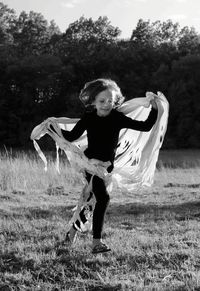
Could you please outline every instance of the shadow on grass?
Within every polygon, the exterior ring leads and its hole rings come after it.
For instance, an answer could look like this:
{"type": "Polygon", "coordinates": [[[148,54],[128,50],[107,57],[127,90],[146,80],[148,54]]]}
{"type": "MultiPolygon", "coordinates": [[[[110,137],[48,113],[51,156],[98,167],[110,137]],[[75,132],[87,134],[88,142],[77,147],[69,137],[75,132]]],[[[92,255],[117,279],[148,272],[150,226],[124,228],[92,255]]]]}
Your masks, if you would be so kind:
{"type": "MultiPolygon", "coordinates": [[[[2,252],[0,250],[0,275],[6,273],[11,275],[6,280],[1,280],[4,285],[0,285],[0,287],[5,288],[7,283],[12,288],[8,290],[19,290],[14,287],[19,286],[23,283],[23,288],[32,286],[37,282],[37,286],[44,284],[51,284],[64,287],[64,289],[60,288],[50,290],[70,290],[74,286],[82,285],[83,281],[87,287],[87,290],[91,291],[100,290],[108,290],[110,291],[119,290],[120,284],[109,284],[105,282],[100,282],[98,275],[101,271],[101,267],[105,268],[110,265],[109,261],[105,260],[102,261],[95,257],[89,259],[87,253],[79,253],[66,249],[64,254],[55,258],[51,257],[47,258],[44,260],[38,256],[34,256],[38,259],[28,259],[22,254],[10,251],[2,252]],[[23,275],[27,272],[31,273],[31,278],[28,282],[23,275]],[[82,279],[77,283],[77,277],[82,279]],[[14,282],[13,279],[14,273],[16,274],[14,282]],[[20,272],[21,276],[17,276],[20,272]]],[[[36,290],[36,289],[29,288],[26,290],[36,290]]],[[[40,288],[38,290],[48,290],[40,288]]],[[[7,289],[0,289],[1,290],[7,290],[7,289]]]]}
{"type": "Polygon", "coordinates": [[[5,272],[18,273],[22,270],[26,269],[27,270],[32,270],[34,266],[34,260],[32,259],[24,259],[18,254],[14,252],[10,251],[11,252],[7,252],[1,253],[0,268],[1,272],[3,273],[5,272]]]}
{"type": "MultiPolygon", "coordinates": [[[[87,291],[104,290],[115,291],[113,290],[123,290],[122,285],[113,281],[109,283],[102,281],[102,270],[105,270],[111,266],[110,260],[100,256],[91,256],[86,252],[81,251],[77,252],[67,248],[63,248],[63,253],[59,253],[57,257],[48,257],[44,260],[38,256],[37,259],[28,259],[23,255],[11,251],[9,252],[0,252],[0,274],[5,272],[13,274],[27,271],[31,273],[31,281],[23,280],[23,285],[27,287],[36,282],[51,283],[66,287],[71,288],[83,283],[83,281],[87,291]],[[81,278],[80,282],[76,282],[76,278],[81,278]]],[[[116,260],[119,266],[125,266],[130,271],[143,273],[144,269],[147,265],[148,268],[159,272],[160,268],[165,269],[170,269],[173,277],[182,281],[187,280],[186,276],[191,275],[186,271],[184,274],[175,270],[181,270],[184,263],[188,261],[190,254],[184,253],[177,249],[174,253],[164,252],[162,251],[137,254],[119,254],[116,256],[116,260]]],[[[21,284],[23,279],[19,277],[15,284],[21,284]]],[[[9,285],[13,286],[12,280],[9,285]]],[[[154,282],[149,281],[147,285],[154,282]]],[[[129,291],[134,289],[125,289],[129,291]]],[[[146,279],[145,273],[143,278],[146,279]]]]}
{"type": "MultiPolygon", "coordinates": [[[[179,221],[191,219],[200,220],[200,201],[192,201],[178,204],[172,204],[168,205],[148,203],[124,203],[126,204],[111,203],[108,209],[107,214],[108,216],[117,217],[123,218],[123,216],[131,215],[131,217],[143,217],[143,219],[154,220],[154,221],[166,219],[174,219],[179,221]]],[[[12,213],[4,210],[0,210],[0,218],[25,218],[29,220],[45,219],[48,220],[54,217],[59,217],[67,220],[71,218],[73,214],[72,209],[75,207],[71,205],[69,206],[51,206],[47,209],[43,209],[39,207],[22,207],[14,208],[12,213]]]]}
{"type": "Polygon", "coordinates": [[[166,188],[191,188],[193,189],[200,188],[200,183],[194,184],[189,184],[173,183],[169,183],[163,186],[166,188]]]}
{"type": "Polygon", "coordinates": [[[114,217],[118,217],[122,218],[124,216],[129,216],[137,218],[141,218],[141,216],[143,220],[151,220],[155,221],[162,220],[171,219],[179,221],[191,219],[200,220],[200,201],[193,201],[189,202],[186,202],[178,204],[162,205],[158,205],[151,203],[146,204],[140,203],[127,203],[122,205],[116,204],[111,204],[108,210],[107,214],[114,217]]]}
{"type": "Polygon", "coordinates": [[[0,210],[0,218],[25,218],[29,220],[42,219],[50,219],[55,216],[58,216],[65,219],[71,218],[71,217],[73,213],[72,209],[76,206],[75,205],[73,206],[50,206],[49,209],[45,209],[38,207],[20,207],[14,208],[13,207],[12,212],[4,210],[0,210]]]}

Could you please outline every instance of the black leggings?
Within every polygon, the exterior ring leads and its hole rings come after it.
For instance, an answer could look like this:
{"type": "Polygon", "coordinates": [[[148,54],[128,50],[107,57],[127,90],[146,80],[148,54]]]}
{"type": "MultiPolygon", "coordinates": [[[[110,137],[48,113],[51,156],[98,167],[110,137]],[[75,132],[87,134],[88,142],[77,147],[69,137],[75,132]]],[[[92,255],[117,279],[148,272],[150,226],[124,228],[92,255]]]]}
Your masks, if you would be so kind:
{"type": "MultiPolygon", "coordinates": [[[[92,191],[96,199],[96,202],[95,207],[93,213],[93,238],[96,239],[100,239],[102,234],[104,219],[106,211],[107,208],[109,203],[110,197],[106,189],[106,187],[103,179],[102,179],[97,176],[93,176],[92,187],[92,191]]],[[[85,209],[82,209],[80,213],[80,217],[82,221],[82,223],[85,219],[84,214],[85,209]]],[[[89,183],[91,179],[92,175],[88,173],[86,173],[86,178],[88,182],[89,183]]],[[[78,226],[79,222],[77,221],[76,220],[75,225],[77,224],[78,226]]]]}

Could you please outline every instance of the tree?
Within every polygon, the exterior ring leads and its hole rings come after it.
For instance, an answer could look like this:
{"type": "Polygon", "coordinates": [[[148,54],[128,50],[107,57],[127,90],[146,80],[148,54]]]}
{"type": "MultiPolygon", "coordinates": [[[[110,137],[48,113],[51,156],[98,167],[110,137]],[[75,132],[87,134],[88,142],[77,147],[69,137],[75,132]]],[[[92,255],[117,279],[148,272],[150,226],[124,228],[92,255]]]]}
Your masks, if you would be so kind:
{"type": "Polygon", "coordinates": [[[17,18],[14,10],[7,7],[9,6],[5,5],[1,2],[0,3],[0,45],[7,44],[9,44],[13,42],[13,37],[12,35],[14,27],[15,27],[16,19],[17,18]]]}
{"type": "Polygon", "coordinates": [[[200,121],[199,113],[200,109],[200,103],[199,96],[200,86],[199,82],[200,74],[200,57],[197,55],[189,55],[182,57],[178,60],[173,62],[171,72],[171,84],[169,87],[169,95],[173,97],[170,102],[171,106],[171,111],[169,123],[170,135],[174,136],[176,143],[176,147],[199,147],[200,137],[199,135],[200,121]]]}
{"type": "Polygon", "coordinates": [[[108,61],[106,50],[110,51],[110,47],[115,44],[117,38],[120,33],[119,29],[117,27],[113,27],[107,17],[100,17],[95,21],[92,20],[92,18],[87,19],[82,16],[80,19],[69,25],[66,31],[58,41],[56,47],[57,55],[60,55],[66,68],[66,72],[63,83],[63,90],[69,92],[70,96],[75,96],[75,91],[77,94],[85,82],[96,77],[99,77],[99,71],[100,63],[103,67],[104,60],[108,61]]]}
{"type": "Polygon", "coordinates": [[[83,15],[80,19],[70,24],[65,33],[66,40],[67,39],[77,41],[90,41],[94,40],[97,42],[111,42],[115,41],[118,36],[119,36],[121,32],[118,27],[113,27],[110,23],[110,22],[106,16],[102,17],[100,17],[95,21],[92,20],[92,18],[86,19],[83,15]]]}
{"type": "Polygon", "coordinates": [[[178,23],[174,23],[170,20],[165,21],[167,22],[156,21],[152,23],[149,20],[147,21],[140,19],[137,24],[136,28],[132,31],[131,42],[138,46],[143,47],[143,46],[147,47],[151,47],[159,49],[171,50],[175,49],[183,54],[194,53],[198,53],[200,46],[200,36],[193,27],[190,28],[186,26],[181,29],[178,23]]]}
{"type": "MultiPolygon", "coordinates": [[[[62,62],[58,57],[46,55],[42,55],[40,56],[28,56],[7,65],[6,72],[6,78],[2,87],[3,94],[2,101],[0,97],[0,110],[2,107],[3,111],[0,117],[0,122],[4,123],[6,120],[6,132],[0,130],[0,134],[5,143],[14,146],[21,146],[28,143],[31,129],[33,125],[39,123],[46,117],[51,116],[57,113],[56,110],[61,111],[63,106],[59,102],[60,91],[62,87],[60,83],[60,72],[62,69],[62,62]]],[[[5,125],[1,127],[5,130],[5,125]]]]}
{"type": "Polygon", "coordinates": [[[187,54],[195,54],[193,53],[199,54],[200,50],[200,35],[196,32],[194,28],[189,28],[186,26],[180,31],[180,35],[178,43],[178,47],[181,53],[182,54],[186,55],[187,54]]]}
{"type": "Polygon", "coordinates": [[[66,31],[57,43],[57,53],[68,59],[66,61],[75,62],[80,64],[84,62],[88,63],[93,56],[97,54],[99,50],[101,50],[110,44],[115,43],[116,40],[120,33],[119,27],[113,27],[107,17],[100,17],[95,21],[92,20],[92,18],[87,19],[82,16],[80,19],[70,24],[66,31]]]}
{"type": "Polygon", "coordinates": [[[28,54],[38,55],[47,51],[48,45],[50,41],[52,36],[56,34],[60,34],[60,29],[56,26],[54,21],[51,21],[49,26],[47,21],[42,14],[31,11],[28,15],[24,10],[20,15],[16,23],[16,30],[14,34],[14,40],[17,47],[20,55],[30,55],[28,54]]]}
{"type": "Polygon", "coordinates": [[[138,45],[142,46],[142,45],[154,47],[158,47],[161,45],[165,43],[169,43],[172,45],[176,45],[177,41],[179,37],[179,25],[178,23],[174,23],[170,20],[165,21],[167,22],[156,21],[152,23],[151,24],[150,20],[146,21],[140,19],[137,24],[136,29],[133,30],[131,37],[131,41],[138,45]]]}

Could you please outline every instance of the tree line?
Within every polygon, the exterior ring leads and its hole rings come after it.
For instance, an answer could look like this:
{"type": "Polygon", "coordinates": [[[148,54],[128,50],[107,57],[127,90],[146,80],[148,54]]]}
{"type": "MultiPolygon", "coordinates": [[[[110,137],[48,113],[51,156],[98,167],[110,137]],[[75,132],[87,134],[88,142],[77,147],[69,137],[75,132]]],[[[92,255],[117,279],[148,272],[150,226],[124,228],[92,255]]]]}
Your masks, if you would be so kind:
{"type": "Polygon", "coordinates": [[[134,97],[143,96],[146,91],[163,92],[170,104],[170,111],[168,128],[163,146],[167,148],[198,148],[200,143],[200,45],[200,36],[193,27],[187,27],[180,28],[179,24],[168,20],[164,22],[139,19],[129,39],[120,39],[120,29],[112,25],[106,16],[101,16],[96,20],[89,18],[81,17],[76,21],[70,24],[63,34],[53,20],[49,23],[42,14],[31,11],[27,13],[23,11],[17,16],[14,10],[0,2],[0,146],[26,148],[31,147],[30,135],[32,128],[49,116],[56,116],[80,117],[85,109],[78,98],[79,93],[86,82],[101,77],[111,78],[117,82],[127,100],[134,97]]]}

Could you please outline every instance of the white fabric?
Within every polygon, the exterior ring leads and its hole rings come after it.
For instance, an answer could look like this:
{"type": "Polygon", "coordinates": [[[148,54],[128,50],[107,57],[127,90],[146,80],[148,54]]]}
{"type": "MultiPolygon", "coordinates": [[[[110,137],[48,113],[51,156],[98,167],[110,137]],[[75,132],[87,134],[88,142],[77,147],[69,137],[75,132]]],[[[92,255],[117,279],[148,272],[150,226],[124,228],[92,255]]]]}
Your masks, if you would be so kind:
{"type": "MultiPolygon", "coordinates": [[[[142,120],[146,119],[150,110],[150,101],[154,96],[158,107],[158,117],[156,122],[151,131],[145,132],[135,131],[131,129],[123,129],[120,133],[118,146],[112,174],[113,179],[117,178],[117,184],[125,187],[130,190],[139,186],[152,186],[156,163],[158,158],[159,150],[162,145],[167,126],[169,106],[168,101],[162,93],[158,92],[157,95],[150,93],[145,97],[132,99],[124,103],[118,110],[122,112],[133,119],[142,120]]],[[[86,132],[77,140],[75,142],[71,143],[65,140],[62,135],[60,128],[67,130],[71,130],[79,119],[61,118],[49,118],[42,123],[34,128],[31,134],[31,138],[37,151],[44,162],[46,171],[47,167],[47,162],[46,158],[37,144],[36,139],[39,139],[46,134],[50,135],[55,140],[57,148],[57,169],[59,172],[59,164],[58,149],[60,148],[64,150],[68,158],[74,167],[78,169],[85,170],[92,174],[95,174],[103,178],[110,176],[105,169],[110,164],[93,159],[89,159],[84,155],[83,151],[87,146],[87,139],[86,132]],[[51,124],[55,131],[50,128],[51,124]]]]}
{"type": "MultiPolygon", "coordinates": [[[[64,139],[60,129],[71,130],[79,119],[67,118],[49,118],[34,128],[31,134],[31,138],[38,153],[45,165],[45,170],[47,170],[47,160],[36,141],[46,134],[50,135],[56,143],[57,155],[56,167],[59,172],[59,160],[58,149],[60,148],[64,151],[73,167],[79,172],[85,172],[85,170],[93,175],[97,175],[105,180],[111,191],[112,184],[117,184],[118,187],[124,188],[128,191],[146,186],[152,185],[160,148],[162,144],[167,127],[169,109],[169,105],[165,96],[160,91],[156,94],[151,93],[147,93],[146,97],[134,98],[122,104],[117,110],[122,112],[127,116],[137,120],[146,120],[151,109],[150,102],[154,97],[158,107],[158,116],[155,124],[149,132],[142,132],[129,129],[124,129],[120,131],[119,140],[112,174],[108,174],[106,170],[110,162],[105,163],[94,159],[89,159],[84,155],[83,151],[87,146],[87,137],[86,130],[79,139],[71,143],[64,139]],[[52,125],[54,130],[49,127],[52,125]]],[[[70,223],[79,219],[80,209],[87,205],[87,197],[92,190],[90,185],[85,188],[79,200],[78,206],[70,223]]],[[[82,231],[84,231],[84,227],[81,225],[82,231]]],[[[87,228],[92,225],[89,223],[87,228]]]]}

